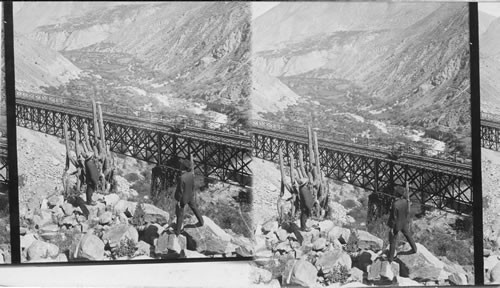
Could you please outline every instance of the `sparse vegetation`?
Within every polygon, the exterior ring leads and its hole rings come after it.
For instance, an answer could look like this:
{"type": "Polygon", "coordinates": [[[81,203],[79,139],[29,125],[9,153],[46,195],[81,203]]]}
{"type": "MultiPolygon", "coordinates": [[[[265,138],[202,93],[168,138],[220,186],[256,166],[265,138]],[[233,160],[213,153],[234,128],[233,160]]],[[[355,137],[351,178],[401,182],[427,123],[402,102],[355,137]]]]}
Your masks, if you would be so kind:
{"type": "Polygon", "coordinates": [[[127,238],[121,240],[118,246],[115,250],[112,250],[112,257],[115,259],[123,257],[132,257],[137,249],[134,240],[127,238]]]}
{"type": "Polygon", "coordinates": [[[342,284],[346,283],[350,275],[349,274],[349,270],[346,266],[338,264],[333,267],[332,271],[324,276],[325,281],[324,282],[325,285],[329,285],[333,283],[338,283],[342,284]]]}

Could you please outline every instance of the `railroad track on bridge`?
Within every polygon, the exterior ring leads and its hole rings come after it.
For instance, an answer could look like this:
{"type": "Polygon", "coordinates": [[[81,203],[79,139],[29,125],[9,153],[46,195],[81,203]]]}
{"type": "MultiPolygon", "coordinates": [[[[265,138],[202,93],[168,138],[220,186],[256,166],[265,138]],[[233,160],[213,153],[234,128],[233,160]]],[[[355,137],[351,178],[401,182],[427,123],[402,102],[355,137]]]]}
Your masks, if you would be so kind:
{"type": "MultiPolygon", "coordinates": [[[[392,159],[389,151],[375,147],[330,139],[321,139],[318,135],[318,142],[320,158],[320,164],[326,177],[354,185],[370,191],[391,191],[390,186],[395,185],[404,185],[408,180],[412,200],[427,206],[432,206],[442,210],[461,214],[472,215],[473,192],[472,181],[472,165],[447,160],[410,154],[404,154],[397,159],[392,159]]],[[[252,134],[253,156],[278,163],[278,151],[280,146],[285,156],[285,164],[289,165],[289,154],[296,158],[300,149],[303,153],[304,161],[307,162],[308,140],[306,134],[300,133],[300,129],[274,130],[268,125],[252,125],[252,134]]]]}
{"type": "MultiPolygon", "coordinates": [[[[103,115],[105,135],[111,151],[141,160],[159,165],[164,165],[174,156],[184,159],[189,159],[189,154],[193,155],[195,167],[203,176],[222,181],[247,186],[251,184],[251,171],[249,165],[251,161],[251,148],[250,137],[233,132],[218,131],[204,128],[206,123],[191,122],[179,132],[174,129],[177,123],[169,119],[163,119],[161,115],[146,112],[147,117],[130,113],[129,108],[124,107],[103,105],[103,115]]],[[[63,138],[63,123],[67,122],[71,132],[71,139],[74,139],[74,130],[78,129],[82,136],[84,123],[89,127],[89,137],[93,138],[92,106],[91,102],[58,97],[47,95],[16,91],[16,125],[63,138]]]]}

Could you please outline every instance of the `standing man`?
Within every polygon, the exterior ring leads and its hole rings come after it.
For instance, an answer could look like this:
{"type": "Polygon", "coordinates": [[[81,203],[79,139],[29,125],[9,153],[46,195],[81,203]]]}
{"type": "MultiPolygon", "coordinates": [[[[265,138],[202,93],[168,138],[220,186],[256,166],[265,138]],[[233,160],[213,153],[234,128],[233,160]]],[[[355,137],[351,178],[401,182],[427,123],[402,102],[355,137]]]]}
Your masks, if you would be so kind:
{"type": "Polygon", "coordinates": [[[389,236],[390,248],[388,260],[392,262],[395,252],[397,242],[398,234],[401,231],[406,238],[412,249],[407,254],[412,254],[417,252],[417,248],[414,241],[411,236],[409,231],[410,223],[411,219],[409,213],[409,203],[407,199],[406,193],[409,193],[401,186],[395,186],[395,193],[399,198],[395,200],[392,204],[388,222],[388,226],[390,227],[389,236]]]}
{"type": "Polygon", "coordinates": [[[312,188],[312,184],[310,185],[308,178],[303,178],[299,180],[299,195],[300,199],[301,219],[300,217],[301,229],[303,231],[311,231],[306,225],[307,220],[311,215],[312,210],[314,203],[314,201],[311,188],[312,188]]]}
{"type": "Polygon", "coordinates": [[[96,201],[92,201],[92,197],[93,193],[97,188],[97,187],[99,180],[99,172],[96,164],[91,153],[89,153],[85,156],[87,156],[85,160],[85,172],[87,188],[86,189],[86,204],[89,205],[96,205],[96,201]]]}
{"type": "Polygon", "coordinates": [[[179,235],[182,227],[184,216],[184,208],[187,203],[198,220],[198,226],[204,226],[204,221],[201,215],[198,210],[195,202],[194,179],[194,173],[192,169],[190,161],[184,160],[180,160],[180,166],[182,173],[177,182],[177,186],[176,191],[174,197],[177,202],[176,207],[176,216],[177,218],[175,235],[179,235]]]}

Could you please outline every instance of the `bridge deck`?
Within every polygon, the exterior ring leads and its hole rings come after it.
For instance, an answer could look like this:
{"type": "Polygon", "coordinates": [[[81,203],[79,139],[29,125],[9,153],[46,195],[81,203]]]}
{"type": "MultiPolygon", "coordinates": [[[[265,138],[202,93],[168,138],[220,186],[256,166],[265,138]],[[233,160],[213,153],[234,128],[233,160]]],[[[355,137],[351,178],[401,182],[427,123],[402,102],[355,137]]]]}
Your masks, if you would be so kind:
{"type": "MultiPolygon", "coordinates": [[[[231,146],[251,149],[250,137],[217,131],[209,129],[204,129],[196,127],[188,126],[180,134],[201,138],[206,141],[210,141],[216,143],[220,143],[231,146]]],[[[125,124],[133,127],[155,131],[166,132],[170,131],[174,127],[171,123],[170,125],[162,121],[151,120],[138,117],[132,117],[128,115],[121,115],[105,113],[103,111],[103,117],[104,121],[120,124],[125,124]]],[[[63,107],[53,104],[29,99],[17,98],[15,103],[37,107],[88,118],[92,118],[92,112],[91,107],[63,107]]]]}
{"type": "MultiPolygon", "coordinates": [[[[400,164],[430,169],[441,172],[450,173],[456,173],[465,177],[472,177],[472,168],[470,164],[466,164],[429,157],[421,156],[410,154],[404,154],[396,161],[400,164]]],[[[361,155],[373,158],[382,159],[386,161],[392,161],[388,158],[390,154],[387,150],[350,143],[346,143],[341,141],[326,140],[318,139],[319,148],[325,148],[346,153],[361,155]]],[[[306,136],[287,132],[277,131],[253,127],[251,131],[261,134],[271,136],[301,144],[308,145],[308,140],[306,136]]]]}

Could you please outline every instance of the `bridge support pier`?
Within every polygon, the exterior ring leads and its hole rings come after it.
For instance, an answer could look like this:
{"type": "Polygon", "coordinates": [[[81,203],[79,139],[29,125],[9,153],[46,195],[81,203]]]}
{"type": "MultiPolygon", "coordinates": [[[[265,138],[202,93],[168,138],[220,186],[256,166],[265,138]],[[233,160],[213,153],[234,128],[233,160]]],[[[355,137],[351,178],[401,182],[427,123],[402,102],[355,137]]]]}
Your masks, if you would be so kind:
{"type": "Polygon", "coordinates": [[[382,218],[384,215],[388,215],[390,211],[390,207],[392,202],[392,197],[383,194],[372,192],[368,197],[368,205],[367,218],[366,222],[368,226],[373,223],[378,219],[382,218]]]}
{"type": "Polygon", "coordinates": [[[171,167],[163,165],[157,165],[152,169],[151,186],[151,198],[155,204],[160,201],[165,201],[169,202],[174,200],[175,187],[177,179],[180,175],[180,171],[171,167]]]}

